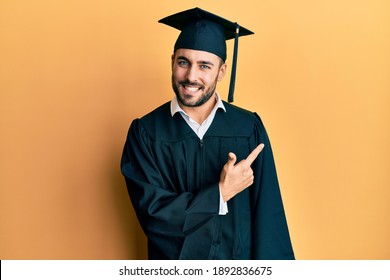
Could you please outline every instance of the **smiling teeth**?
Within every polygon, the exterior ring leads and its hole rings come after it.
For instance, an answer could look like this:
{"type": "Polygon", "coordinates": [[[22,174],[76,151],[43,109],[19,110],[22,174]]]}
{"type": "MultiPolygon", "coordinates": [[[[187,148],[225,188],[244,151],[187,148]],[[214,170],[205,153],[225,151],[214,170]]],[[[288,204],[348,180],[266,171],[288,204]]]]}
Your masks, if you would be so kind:
{"type": "Polygon", "coordinates": [[[197,87],[193,87],[185,86],[185,87],[188,91],[195,92],[199,90],[199,88],[197,87]]]}

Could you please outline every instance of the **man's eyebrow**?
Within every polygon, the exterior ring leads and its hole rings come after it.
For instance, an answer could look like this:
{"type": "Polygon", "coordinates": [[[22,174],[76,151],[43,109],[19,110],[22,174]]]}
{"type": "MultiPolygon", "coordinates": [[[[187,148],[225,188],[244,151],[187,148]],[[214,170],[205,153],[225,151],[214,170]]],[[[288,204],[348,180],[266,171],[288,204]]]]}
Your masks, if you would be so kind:
{"type": "Polygon", "coordinates": [[[189,61],[189,59],[188,59],[184,56],[178,56],[177,59],[180,60],[184,60],[189,61]]]}
{"type": "Polygon", "coordinates": [[[212,62],[208,61],[200,61],[196,63],[199,63],[197,64],[205,65],[209,65],[214,66],[214,64],[212,62]]]}

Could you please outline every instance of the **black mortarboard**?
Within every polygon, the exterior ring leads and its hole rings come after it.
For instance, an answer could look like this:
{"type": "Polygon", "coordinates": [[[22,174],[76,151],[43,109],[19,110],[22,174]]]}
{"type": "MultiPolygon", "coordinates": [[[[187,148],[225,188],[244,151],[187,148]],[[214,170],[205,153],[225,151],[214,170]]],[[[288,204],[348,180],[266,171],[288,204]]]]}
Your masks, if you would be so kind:
{"type": "Polygon", "coordinates": [[[174,51],[180,48],[192,49],[210,52],[218,56],[224,61],[226,60],[226,40],[235,38],[235,40],[230,85],[228,99],[229,102],[233,102],[233,97],[235,82],[237,60],[238,48],[238,37],[248,35],[254,34],[253,32],[245,28],[241,27],[236,23],[223,18],[199,8],[193,8],[161,19],[159,22],[170,26],[180,30],[181,32],[175,44],[174,51]]]}

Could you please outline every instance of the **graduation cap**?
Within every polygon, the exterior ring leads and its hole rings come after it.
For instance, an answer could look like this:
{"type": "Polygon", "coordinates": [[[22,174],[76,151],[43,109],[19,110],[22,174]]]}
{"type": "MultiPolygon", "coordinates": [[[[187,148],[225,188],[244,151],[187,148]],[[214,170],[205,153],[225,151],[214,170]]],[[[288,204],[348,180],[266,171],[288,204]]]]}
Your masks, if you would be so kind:
{"type": "Polygon", "coordinates": [[[254,34],[253,32],[240,26],[235,22],[233,22],[199,8],[195,8],[177,13],[159,20],[159,22],[175,28],[181,31],[181,32],[174,46],[174,51],[180,48],[182,48],[205,51],[212,53],[220,57],[225,63],[226,57],[226,40],[235,38],[231,76],[228,99],[229,102],[233,102],[233,98],[236,74],[238,47],[238,40],[239,36],[242,36],[254,34]]]}

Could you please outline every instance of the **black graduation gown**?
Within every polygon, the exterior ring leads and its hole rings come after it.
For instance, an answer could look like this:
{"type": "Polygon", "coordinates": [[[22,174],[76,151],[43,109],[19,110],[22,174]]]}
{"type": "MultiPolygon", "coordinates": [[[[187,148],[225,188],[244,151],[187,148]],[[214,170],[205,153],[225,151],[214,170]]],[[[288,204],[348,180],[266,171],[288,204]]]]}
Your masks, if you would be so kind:
{"type": "Polygon", "coordinates": [[[178,112],[172,117],[170,111],[170,103],[168,102],[140,119],[135,119],[130,127],[122,158],[121,167],[132,203],[140,223],[148,239],[148,259],[295,259],[290,239],[281,197],[270,143],[265,129],[259,117],[255,114],[224,102],[226,110],[218,109],[212,124],[201,141],[178,112]],[[222,169],[227,160],[229,151],[235,153],[238,162],[246,157],[260,142],[266,145],[252,166],[255,176],[254,184],[228,201],[228,214],[219,216],[219,178],[222,169]]]}

